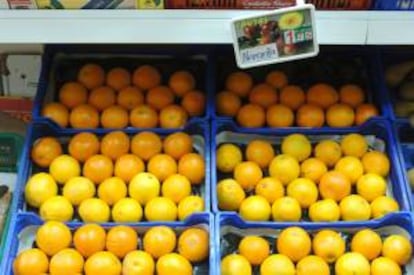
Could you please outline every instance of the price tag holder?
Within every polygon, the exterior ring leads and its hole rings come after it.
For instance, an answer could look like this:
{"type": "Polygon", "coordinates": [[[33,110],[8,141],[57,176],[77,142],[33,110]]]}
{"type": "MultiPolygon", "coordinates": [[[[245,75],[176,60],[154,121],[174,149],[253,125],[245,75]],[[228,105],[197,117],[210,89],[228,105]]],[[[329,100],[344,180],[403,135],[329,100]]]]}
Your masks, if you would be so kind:
{"type": "Polygon", "coordinates": [[[315,10],[314,6],[310,4],[301,4],[296,6],[267,12],[252,16],[233,19],[231,22],[231,28],[233,39],[234,48],[237,64],[242,69],[284,62],[312,57],[317,55],[319,51],[319,47],[316,37],[315,10]]]}

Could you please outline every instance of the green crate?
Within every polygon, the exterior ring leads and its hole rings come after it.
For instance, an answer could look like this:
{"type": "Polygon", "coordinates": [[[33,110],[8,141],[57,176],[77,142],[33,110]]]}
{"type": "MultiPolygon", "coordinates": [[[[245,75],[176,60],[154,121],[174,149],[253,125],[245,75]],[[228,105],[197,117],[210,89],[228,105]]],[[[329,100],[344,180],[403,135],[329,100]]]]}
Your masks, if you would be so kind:
{"type": "Polygon", "coordinates": [[[19,135],[11,133],[0,133],[0,172],[16,172],[18,164],[20,158],[20,154],[23,147],[23,138],[19,135]]]}

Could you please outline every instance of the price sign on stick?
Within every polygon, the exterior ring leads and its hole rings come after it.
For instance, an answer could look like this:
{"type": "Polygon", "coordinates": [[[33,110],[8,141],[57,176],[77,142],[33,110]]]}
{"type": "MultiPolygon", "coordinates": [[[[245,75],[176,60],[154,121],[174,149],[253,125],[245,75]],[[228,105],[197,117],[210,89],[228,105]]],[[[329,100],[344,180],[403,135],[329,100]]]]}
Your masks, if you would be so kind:
{"type": "Polygon", "coordinates": [[[231,28],[233,39],[234,49],[237,63],[240,68],[247,68],[271,64],[312,57],[317,55],[319,51],[319,46],[316,39],[315,10],[313,5],[303,3],[296,6],[263,13],[253,16],[238,18],[231,21],[231,28]]]}

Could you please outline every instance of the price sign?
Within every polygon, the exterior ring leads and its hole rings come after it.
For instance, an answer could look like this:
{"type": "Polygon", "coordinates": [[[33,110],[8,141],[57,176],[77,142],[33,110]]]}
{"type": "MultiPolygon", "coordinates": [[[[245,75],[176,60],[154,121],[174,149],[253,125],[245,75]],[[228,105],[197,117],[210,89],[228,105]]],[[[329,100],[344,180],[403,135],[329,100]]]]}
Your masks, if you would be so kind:
{"type": "Polygon", "coordinates": [[[234,19],[231,23],[231,27],[233,38],[234,49],[237,63],[240,68],[247,68],[271,64],[312,57],[318,54],[319,50],[319,46],[317,42],[315,28],[315,9],[313,5],[307,4],[281,9],[252,16],[234,19]]]}

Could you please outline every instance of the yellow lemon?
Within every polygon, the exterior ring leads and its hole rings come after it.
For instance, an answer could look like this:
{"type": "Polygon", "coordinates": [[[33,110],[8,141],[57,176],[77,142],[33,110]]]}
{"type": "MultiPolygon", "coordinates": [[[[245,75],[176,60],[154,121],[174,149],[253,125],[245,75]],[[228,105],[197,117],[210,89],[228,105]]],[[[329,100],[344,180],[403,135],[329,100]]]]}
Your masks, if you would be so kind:
{"type": "Polygon", "coordinates": [[[289,197],[283,197],[278,199],[273,203],[272,208],[272,217],[274,221],[292,221],[290,222],[298,221],[301,219],[302,213],[301,207],[299,203],[296,199],[289,197]]]}
{"type": "Polygon", "coordinates": [[[255,194],[264,197],[268,202],[272,204],[276,199],[283,197],[285,192],[284,189],[283,185],[278,179],[270,177],[266,177],[261,180],[260,180],[256,186],[255,190],[255,194]]]}
{"type": "Polygon", "coordinates": [[[81,172],[80,164],[79,163],[76,159],[71,156],[67,155],[61,155],[53,160],[49,168],[49,171],[53,178],[59,183],[63,184],[67,182],[71,178],[79,176],[81,172]]]}
{"type": "Polygon", "coordinates": [[[300,168],[299,163],[296,158],[293,157],[289,155],[283,154],[275,157],[271,162],[269,166],[269,175],[276,178],[282,182],[282,184],[286,185],[290,182],[298,177],[300,173],[300,168]]]}
{"type": "Polygon", "coordinates": [[[380,196],[371,202],[372,218],[376,219],[381,218],[389,213],[399,211],[399,206],[396,200],[390,197],[386,196],[380,196]]]}
{"type": "Polygon", "coordinates": [[[238,164],[242,162],[242,153],[240,149],[240,148],[235,145],[231,144],[223,144],[217,149],[216,154],[217,169],[222,172],[227,173],[232,172],[236,166],[238,164]]]}
{"type": "Polygon", "coordinates": [[[83,201],[80,205],[78,209],[79,214],[83,222],[98,223],[108,222],[110,218],[110,209],[107,203],[104,201],[98,198],[91,198],[83,201]]]}
{"type": "Polygon", "coordinates": [[[113,205],[121,199],[126,197],[127,193],[127,188],[126,184],[121,178],[117,177],[112,177],[105,180],[101,183],[99,184],[98,191],[98,197],[104,201],[109,205],[111,206],[113,205]]]}
{"type": "Polygon", "coordinates": [[[160,183],[158,179],[154,175],[150,173],[143,173],[136,174],[130,182],[128,188],[130,198],[131,197],[138,201],[141,205],[145,205],[152,199],[159,196],[160,190],[160,183]]]}
{"type": "Polygon", "coordinates": [[[75,177],[67,181],[63,188],[63,196],[67,198],[71,203],[72,204],[76,206],[80,204],[83,200],[94,197],[95,193],[96,192],[94,183],[89,179],[85,177],[75,177]]]}
{"type": "Polygon", "coordinates": [[[268,221],[270,217],[271,213],[271,207],[268,201],[264,198],[260,196],[255,195],[247,198],[241,203],[239,212],[242,218],[248,221],[268,221]]]}
{"type": "Polygon", "coordinates": [[[369,202],[371,202],[378,197],[382,196],[386,193],[387,185],[387,184],[384,178],[376,174],[372,173],[368,173],[359,178],[358,182],[357,183],[357,193],[363,197],[369,202]]]}
{"type": "Polygon", "coordinates": [[[296,199],[300,204],[302,208],[307,208],[318,200],[318,189],[313,181],[309,179],[303,178],[297,178],[288,184],[287,189],[287,194],[288,196],[296,199]]]}
{"type": "Polygon", "coordinates": [[[344,221],[360,221],[369,220],[371,215],[371,208],[368,202],[362,197],[358,195],[350,195],[341,200],[340,204],[339,205],[341,212],[341,216],[344,221]]]}
{"type": "Polygon", "coordinates": [[[112,218],[114,221],[119,223],[124,222],[137,222],[141,221],[143,214],[143,210],[140,204],[135,200],[131,198],[123,198],[118,201],[115,204],[112,209],[112,218]]]}
{"type": "Polygon", "coordinates": [[[25,200],[30,206],[38,208],[44,202],[48,199],[57,195],[58,189],[57,185],[53,177],[49,174],[42,172],[33,175],[26,184],[25,189],[25,200]]]}
{"type": "Polygon", "coordinates": [[[283,154],[286,154],[291,156],[295,158],[300,162],[306,159],[311,155],[312,149],[311,143],[307,137],[301,134],[291,134],[283,139],[281,146],[281,150],[283,154]]]}
{"type": "Polygon", "coordinates": [[[68,199],[62,196],[55,196],[46,200],[40,207],[40,215],[43,219],[48,221],[50,220],[57,221],[66,222],[72,219],[73,214],[74,210],[72,205],[68,199]]]}
{"type": "Polygon", "coordinates": [[[175,203],[170,199],[165,197],[156,197],[158,198],[154,198],[147,203],[144,210],[146,219],[149,221],[175,221],[177,218],[177,207],[175,203]]]}
{"type": "Polygon", "coordinates": [[[318,222],[331,222],[338,221],[340,218],[340,209],[337,203],[332,199],[326,199],[315,202],[309,208],[309,217],[311,221],[318,222]]]}
{"type": "Polygon", "coordinates": [[[200,196],[192,195],[194,196],[189,196],[181,200],[178,205],[178,217],[181,222],[194,213],[204,211],[204,200],[200,196]]]}
{"type": "Polygon", "coordinates": [[[245,199],[246,195],[242,187],[233,179],[225,179],[220,181],[217,185],[218,206],[221,210],[228,211],[235,211],[239,210],[241,203],[245,199]]]}

